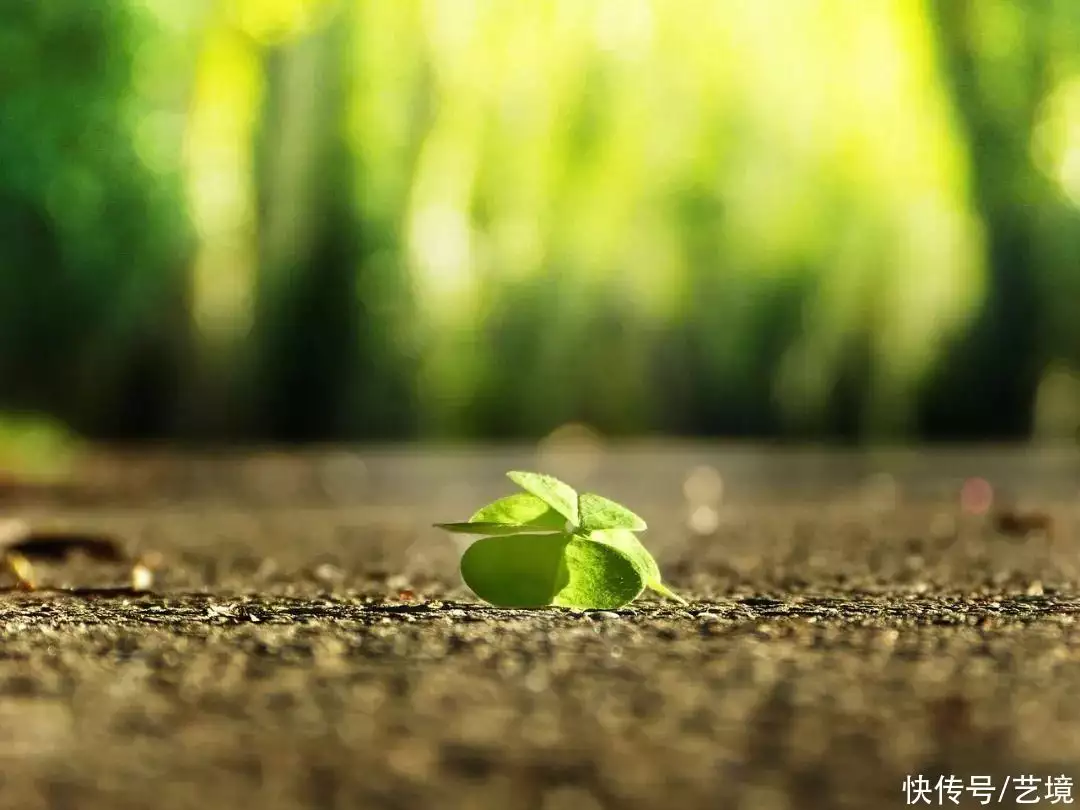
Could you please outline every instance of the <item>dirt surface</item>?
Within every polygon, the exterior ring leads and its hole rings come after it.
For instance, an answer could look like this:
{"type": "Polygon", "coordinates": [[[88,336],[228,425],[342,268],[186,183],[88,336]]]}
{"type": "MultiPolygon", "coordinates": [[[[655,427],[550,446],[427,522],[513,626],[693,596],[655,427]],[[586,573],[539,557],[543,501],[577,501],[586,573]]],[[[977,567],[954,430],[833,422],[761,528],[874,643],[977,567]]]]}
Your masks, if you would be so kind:
{"type": "Polygon", "coordinates": [[[44,591],[0,593],[0,808],[58,808],[522,808],[581,810],[600,808],[882,808],[906,805],[904,778],[956,776],[959,805],[931,790],[929,805],[980,807],[970,778],[990,776],[995,805],[1016,806],[1020,776],[1039,779],[1038,804],[1049,806],[1047,778],[1080,779],[1080,461],[1075,454],[1014,451],[864,454],[780,453],[687,446],[616,450],[580,443],[536,451],[369,451],[199,459],[138,455],[95,459],[71,489],[0,488],[4,514],[44,529],[105,532],[134,554],[158,553],[160,567],[150,593],[130,591],[124,564],[50,563],[39,569],[44,591]],[[464,518],[479,504],[512,490],[500,474],[513,468],[542,469],[627,503],[649,520],[647,540],[671,585],[692,600],[689,606],[645,600],[618,612],[509,611],[480,606],[460,584],[455,566],[461,546],[429,523],[464,518]],[[1029,525],[1001,520],[1005,508],[1041,518],[1029,525]]]}

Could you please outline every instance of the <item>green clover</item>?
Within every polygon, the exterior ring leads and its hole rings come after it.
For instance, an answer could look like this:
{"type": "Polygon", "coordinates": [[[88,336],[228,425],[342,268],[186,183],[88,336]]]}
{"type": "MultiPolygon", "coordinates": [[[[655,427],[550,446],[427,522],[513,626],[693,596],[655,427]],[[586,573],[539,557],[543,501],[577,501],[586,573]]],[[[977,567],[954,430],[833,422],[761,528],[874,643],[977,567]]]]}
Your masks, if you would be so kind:
{"type": "Polygon", "coordinates": [[[663,584],[657,563],[634,534],[648,528],[644,520],[622,505],[592,493],[578,494],[572,487],[547,474],[512,471],[506,476],[525,491],[502,498],[476,511],[467,522],[434,524],[451,532],[482,536],[461,557],[461,573],[468,587],[487,603],[504,607],[556,606],[579,609],[615,609],[634,601],[646,588],[679,602],[686,602],[663,584]]]}

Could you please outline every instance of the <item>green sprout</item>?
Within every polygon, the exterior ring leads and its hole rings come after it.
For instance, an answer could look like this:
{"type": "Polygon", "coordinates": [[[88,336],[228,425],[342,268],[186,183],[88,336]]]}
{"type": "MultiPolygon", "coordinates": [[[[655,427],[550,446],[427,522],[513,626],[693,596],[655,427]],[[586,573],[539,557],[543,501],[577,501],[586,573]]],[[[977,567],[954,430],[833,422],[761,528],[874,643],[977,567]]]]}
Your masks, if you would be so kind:
{"type": "Polygon", "coordinates": [[[645,521],[624,506],[594,493],[577,493],[571,486],[551,476],[532,472],[511,471],[506,476],[525,491],[492,502],[475,513],[467,522],[434,524],[450,532],[482,536],[463,553],[460,568],[465,583],[480,599],[497,606],[518,608],[552,606],[579,609],[613,609],[625,606],[641,595],[645,588],[682,603],[686,602],[663,584],[657,563],[634,534],[647,529],[645,521]]]}

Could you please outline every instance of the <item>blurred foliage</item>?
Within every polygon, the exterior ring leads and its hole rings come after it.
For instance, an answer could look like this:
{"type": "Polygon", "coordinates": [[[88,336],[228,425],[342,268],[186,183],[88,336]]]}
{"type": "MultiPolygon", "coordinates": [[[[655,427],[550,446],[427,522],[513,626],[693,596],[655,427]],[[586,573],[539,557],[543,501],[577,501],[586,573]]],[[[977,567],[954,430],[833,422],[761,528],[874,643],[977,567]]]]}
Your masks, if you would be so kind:
{"type": "Polygon", "coordinates": [[[80,425],[108,427],[120,419],[138,429],[142,416],[163,407],[169,376],[156,372],[161,364],[174,363],[186,321],[182,293],[185,281],[186,228],[177,208],[180,177],[151,171],[139,152],[138,131],[147,112],[133,91],[133,53],[137,43],[152,37],[137,15],[121,4],[6,2],[0,40],[0,200],[0,397],[11,407],[56,409],[80,425]],[[150,399],[136,407],[127,398],[135,394],[150,399]]]}
{"type": "Polygon", "coordinates": [[[82,455],[83,443],[62,423],[55,419],[31,414],[23,413],[0,415],[0,489],[10,481],[47,483],[64,481],[71,473],[82,455]]]}
{"type": "Polygon", "coordinates": [[[891,0],[880,3],[615,0],[546,0],[524,4],[453,0],[50,0],[7,0],[0,46],[0,264],[0,406],[49,412],[94,436],[304,440],[538,436],[572,420],[609,432],[839,439],[1060,437],[1074,434],[1080,419],[1080,152],[1080,5],[1071,0],[891,0]]]}

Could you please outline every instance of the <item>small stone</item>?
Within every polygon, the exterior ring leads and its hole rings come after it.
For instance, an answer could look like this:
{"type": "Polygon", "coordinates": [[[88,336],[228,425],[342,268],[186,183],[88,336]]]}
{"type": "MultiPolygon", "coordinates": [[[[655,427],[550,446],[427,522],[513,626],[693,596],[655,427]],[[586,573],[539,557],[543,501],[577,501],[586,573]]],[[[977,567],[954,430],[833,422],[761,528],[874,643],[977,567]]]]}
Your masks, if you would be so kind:
{"type": "Polygon", "coordinates": [[[148,591],[153,587],[154,579],[153,571],[145,565],[139,563],[132,568],[131,575],[131,586],[133,590],[140,591],[148,591]]]}
{"type": "Polygon", "coordinates": [[[709,612],[698,613],[696,618],[703,623],[715,623],[719,622],[723,619],[717,614],[709,612]]]}
{"type": "Polygon", "coordinates": [[[1038,579],[1037,581],[1032,582],[1026,590],[1026,595],[1031,596],[1042,596],[1044,592],[1043,584],[1038,579]]]}
{"type": "Polygon", "coordinates": [[[550,688],[550,679],[546,672],[540,669],[533,669],[525,676],[524,683],[525,687],[528,691],[539,694],[550,688]]]}
{"type": "Polygon", "coordinates": [[[341,569],[329,563],[324,563],[317,566],[313,572],[315,579],[323,583],[330,584],[337,584],[343,581],[345,575],[341,569]]]}

